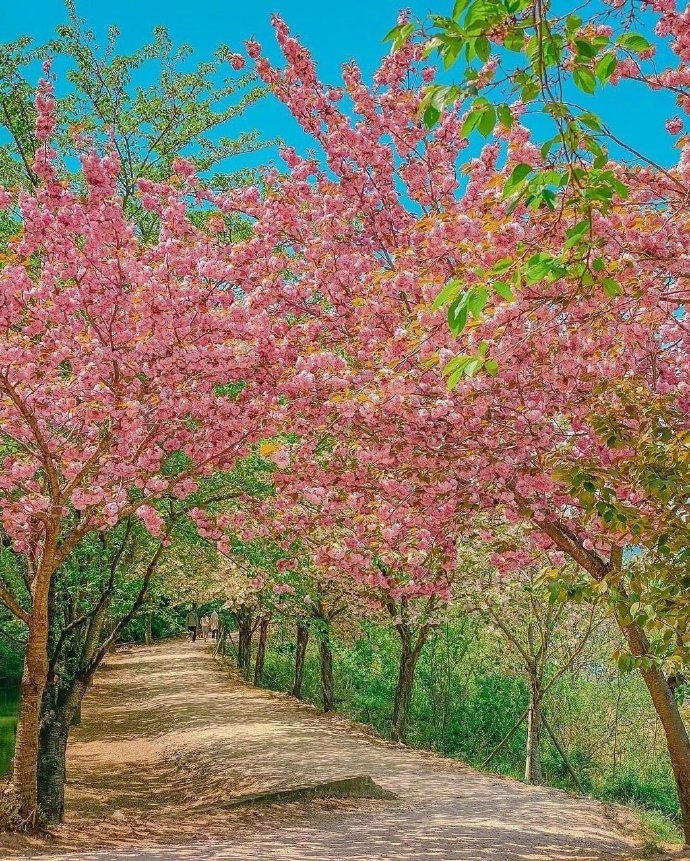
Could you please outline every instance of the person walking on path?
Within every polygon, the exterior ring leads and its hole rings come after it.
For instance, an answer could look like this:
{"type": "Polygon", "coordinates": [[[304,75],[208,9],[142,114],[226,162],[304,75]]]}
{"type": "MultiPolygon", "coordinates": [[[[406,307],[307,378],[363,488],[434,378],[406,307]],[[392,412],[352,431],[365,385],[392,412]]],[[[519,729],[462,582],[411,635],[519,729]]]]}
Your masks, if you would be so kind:
{"type": "Polygon", "coordinates": [[[210,627],[210,619],[208,615],[204,615],[201,619],[201,627],[202,631],[203,639],[206,642],[208,638],[210,627]]]}
{"type": "Polygon", "coordinates": [[[198,623],[198,616],[195,610],[191,609],[187,616],[186,622],[188,631],[192,642],[195,642],[196,638],[197,629],[198,623]]]}
{"type": "Polygon", "coordinates": [[[219,626],[219,616],[216,610],[213,610],[211,614],[210,618],[211,640],[218,640],[219,626]]]}

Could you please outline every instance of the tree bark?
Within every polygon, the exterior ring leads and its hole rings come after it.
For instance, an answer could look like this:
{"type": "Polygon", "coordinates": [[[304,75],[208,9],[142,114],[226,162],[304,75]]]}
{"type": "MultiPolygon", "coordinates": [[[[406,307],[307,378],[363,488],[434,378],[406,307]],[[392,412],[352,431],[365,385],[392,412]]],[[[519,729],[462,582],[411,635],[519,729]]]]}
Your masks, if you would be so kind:
{"type": "Polygon", "coordinates": [[[333,662],[330,638],[330,633],[327,626],[325,630],[321,634],[319,640],[321,685],[323,712],[327,713],[335,710],[335,703],[333,677],[333,662]]]}
{"type": "MultiPolygon", "coordinates": [[[[654,666],[640,671],[663,728],[680,804],[685,844],[690,846],[690,740],[673,693],[663,672],[654,666]]],[[[623,555],[623,547],[613,548],[608,563],[593,551],[585,549],[581,541],[557,521],[540,519],[536,520],[525,500],[515,493],[524,515],[531,517],[539,529],[549,536],[556,545],[587,571],[595,581],[600,582],[613,571],[620,574],[623,555]]],[[[635,657],[645,657],[649,651],[649,643],[644,630],[634,624],[627,625],[617,621],[632,653],[635,657]]]]}
{"type": "Polygon", "coordinates": [[[298,699],[302,700],[302,687],[304,674],[305,660],[309,637],[309,629],[306,624],[298,623],[296,629],[295,669],[293,685],[291,694],[298,699]]]}
{"type": "Polygon", "coordinates": [[[262,685],[264,669],[267,639],[270,621],[268,617],[263,617],[260,622],[259,629],[259,636],[255,661],[254,678],[254,685],[258,687],[262,685]]]}
{"type": "Polygon", "coordinates": [[[251,614],[243,613],[237,613],[236,618],[238,626],[238,645],[237,664],[238,668],[245,678],[249,680],[251,662],[252,642],[252,621],[251,614]]]}
{"type": "MultiPolygon", "coordinates": [[[[680,805],[685,844],[690,844],[690,740],[674,695],[663,672],[655,666],[640,671],[664,731],[671,764],[675,780],[680,805]]],[[[632,654],[637,657],[645,656],[649,649],[649,643],[643,630],[636,625],[620,625],[632,654]]]]}
{"type": "Polygon", "coordinates": [[[38,801],[43,821],[47,824],[59,824],[64,818],[64,785],[66,781],[66,750],[69,731],[69,727],[63,714],[55,714],[43,722],[40,734],[40,751],[38,771],[38,801]]]}
{"type": "Polygon", "coordinates": [[[408,719],[413,690],[415,672],[420,650],[411,648],[408,636],[407,642],[403,642],[400,659],[398,678],[395,695],[391,733],[391,740],[405,744],[408,719]]]}
{"type": "Polygon", "coordinates": [[[88,679],[74,679],[66,695],[62,692],[61,701],[44,716],[41,725],[39,740],[38,779],[38,805],[40,809],[42,822],[46,824],[60,824],[64,818],[64,787],[66,780],[66,752],[70,729],[75,723],[75,718],[81,711],[82,700],[88,686],[88,679]]]}
{"type": "Polygon", "coordinates": [[[21,686],[21,696],[16,737],[12,780],[13,788],[19,807],[20,814],[29,826],[37,824],[38,804],[38,791],[37,784],[39,737],[41,706],[48,675],[49,600],[52,571],[43,567],[37,571],[34,584],[33,605],[29,629],[21,686]]]}
{"type": "Polygon", "coordinates": [[[541,714],[541,696],[538,686],[533,679],[530,688],[530,698],[527,719],[527,742],[525,762],[525,782],[529,784],[541,784],[543,780],[540,749],[542,723],[541,714]]]}
{"type": "Polygon", "coordinates": [[[150,611],[146,613],[145,621],[145,625],[144,638],[146,647],[152,645],[152,612],[150,611]]]}
{"type": "MultiPolygon", "coordinates": [[[[407,601],[401,600],[400,620],[396,622],[395,626],[401,640],[401,651],[398,678],[395,696],[391,732],[391,739],[398,742],[405,743],[410,704],[411,704],[416,666],[420,655],[430,633],[430,627],[428,623],[421,625],[415,640],[414,635],[414,629],[407,618],[407,601]]],[[[398,612],[394,604],[390,604],[388,608],[392,617],[397,618],[398,612]]]]}

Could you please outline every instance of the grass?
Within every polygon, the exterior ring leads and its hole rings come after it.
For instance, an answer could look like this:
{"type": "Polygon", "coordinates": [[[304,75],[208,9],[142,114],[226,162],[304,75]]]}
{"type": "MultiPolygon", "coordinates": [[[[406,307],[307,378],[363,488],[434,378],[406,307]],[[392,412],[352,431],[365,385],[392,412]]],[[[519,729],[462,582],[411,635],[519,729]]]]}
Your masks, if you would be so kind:
{"type": "Polygon", "coordinates": [[[645,840],[652,845],[667,844],[684,844],[683,835],[677,822],[669,816],[657,811],[643,808],[637,808],[645,840]]]}
{"type": "Polygon", "coordinates": [[[8,771],[13,754],[17,719],[19,692],[15,691],[1,691],[0,696],[0,777],[8,771]]]}

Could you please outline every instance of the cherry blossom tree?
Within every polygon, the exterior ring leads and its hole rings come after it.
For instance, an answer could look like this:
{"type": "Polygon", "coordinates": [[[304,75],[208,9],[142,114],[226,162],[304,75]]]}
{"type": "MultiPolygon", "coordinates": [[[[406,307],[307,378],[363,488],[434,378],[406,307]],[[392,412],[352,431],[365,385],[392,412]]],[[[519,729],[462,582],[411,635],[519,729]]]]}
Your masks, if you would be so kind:
{"type": "MultiPolygon", "coordinates": [[[[288,63],[283,71],[273,68],[252,43],[259,73],[324,149],[324,164],[285,152],[290,173],[266,204],[267,225],[257,225],[255,234],[281,238],[289,273],[280,299],[310,339],[287,385],[297,433],[314,438],[360,436],[385,444],[391,438],[398,482],[426,467],[455,480],[458,504],[469,514],[487,510],[530,525],[534,549],[505,560],[516,569],[538,551],[566,555],[589,573],[595,587],[610,594],[634,664],[640,669],[665,731],[689,840],[690,836],[690,743],[663,667],[669,651],[655,652],[648,637],[649,607],[636,617],[639,593],[624,564],[625,547],[644,547],[654,557],[673,534],[676,548],[687,542],[687,502],[664,489],[682,487],[682,469],[669,478],[657,452],[665,437],[677,444],[688,434],[687,342],[685,272],[687,265],[687,144],[683,144],[679,166],[670,171],[607,162],[588,175],[588,193],[594,194],[585,220],[576,182],[559,190],[553,209],[517,194],[520,178],[540,176],[549,163],[520,121],[522,105],[510,105],[510,122],[497,124],[494,141],[459,171],[467,105],[456,104],[430,132],[419,123],[423,92],[409,84],[417,71],[430,81],[434,71],[417,65],[422,49],[406,40],[385,62],[368,89],[355,66],[345,67],[343,89],[320,85],[309,55],[277,20],[277,34],[288,63]],[[452,331],[463,334],[463,356],[436,307],[446,302],[452,331]],[[440,367],[455,388],[449,393],[436,366],[440,367]],[[340,104],[347,97],[356,117],[340,104]]],[[[676,576],[678,568],[655,568],[655,576],[676,576]]],[[[684,650],[685,634],[680,623],[677,648],[684,650]]],[[[668,584],[681,594],[681,579],[668,584]]]]}
{"type": "Polygon", "coordinates": [[[320,647],[325,710],[333,707],[330,632],[333,621],[347,611],[350,616],[386,616],[401,640],[399,675],[393,712],[392,735],[397,740],[404,740],[417,660],[450,597],[459,528],[454,483],[442,475],[417,473],[401,483],[392,468],[391,439],[379,450],[369,447],[366,437],[346,438],[340,434],[322,451],[314,451],[311,439],[272,444],[272,454],[278,467],[274,475],[276,494],[257,507],[245,507],[233,518],[234,526],[250,536],[259,530],[281,544],[287,557],[278,564],[291,576],[283,588],[297,594],[300,613],[308,617],[320,647]]]}
{"type": "Polygon", "coordinates": [[[525,760],[525,782],[538,784],[542,782],[542,772],[540,745],[543,729],[550,735],[577,787],[582,791],[580,783],[563,748],[545,714],[545,702],[550,691],[562,675],[586,660],[597,631],[609,620],[575,569],[560,571],[552,566],[546,556],[534,559],[532,564],[511,571],[509,578],[500,573],[493,564],[502,565],[506,555],[523,550],[528,536],[517,526],[508,527],[495,521],[490,526],[484,522],[481,537],[467,530],[459,556],[459,569],[463,572],[456,585],[456,601],[466,612],[480,615],[490,627],[498,632],[527,682],[529,693],[528,707],[515,725],[492,753],[490,759],[504,747],[523,723],[527,721],[527,738],[525,760]],[[564,583],[569,591],[569,600],[564,600],[559,591],[564,583]]]}
{"type": "MultiPolygon", "coordinates": [[[[164,494],[184,498],[196,489],[198,477],[229,466],[271,428],[271,412],[280,413],[269,365],[279,356],[268,318],[271,297],[234,289],[248,260],[240,249],[222,240],[223,212],[200,228],[187,217],[187,202],[214,201],[199,185],[189,164],[178,160],[172,183],[140,182],[141,205],[157,213],[161,225],[156,241],[146,245],[126,216],[117,187],[120,160],[113,150],[101,155],[78,140],[85,194],[62,180],[49,143],[55,124],[52,84],[46,78],[38,92],[36,134],[41,143],[32,168],[41,183],[33,193],[2,191],[0,203],[18,219],[22,229],[11,241],[0,271],[0,393],[1,435],[0,518],[14,550],[26,559],[26,594],[19,595],[0,584],[0,599],[29,628],[12,783],[25,818],[31,822],[36,816],[36,777],[40,707],[48,670],[49,595],[53,577],[88,533],[113,527],[126,517],[137,516],[154,536],[163,536],[163,522],[153,503],[164,494]]],[[[245,202],[259,197],[254,187],[230,194],[221,205],[229,211],[242,211],[245,202]]]]}

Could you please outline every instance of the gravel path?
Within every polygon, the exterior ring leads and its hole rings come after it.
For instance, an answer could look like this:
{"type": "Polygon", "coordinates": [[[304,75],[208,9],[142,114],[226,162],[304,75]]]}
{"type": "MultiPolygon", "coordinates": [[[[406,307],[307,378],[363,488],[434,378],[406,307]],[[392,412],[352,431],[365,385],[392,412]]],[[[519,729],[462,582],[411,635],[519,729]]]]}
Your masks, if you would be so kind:
{"type": "MultiPolygon", "coordinates": [[[[517,861],[617,859],[629,857],[633,842],[614,828],[599,803],[481,773],[452,761],[380,742],[338,718],[326,717],[288,698],[247,687],[215,662],[203,644],[171,641],[148,648],[135,648],[115,654],[100,672],[84,704],[82,726],[74,730],[69,759],[68,823],[55,830],[49,857],[73,860],[139,859],[143,861],[182,861],[186,859],[249,861],[405,861],[413,859],[517,861]],[[377,783],[400,796],[398,801],[329,800],[229,809],[226,801],[233,795],[369,773],[377,783]]],[[[45,846],[0,842],[8,856],[45,857],[45,846]]]]}

